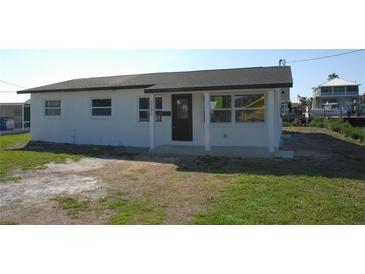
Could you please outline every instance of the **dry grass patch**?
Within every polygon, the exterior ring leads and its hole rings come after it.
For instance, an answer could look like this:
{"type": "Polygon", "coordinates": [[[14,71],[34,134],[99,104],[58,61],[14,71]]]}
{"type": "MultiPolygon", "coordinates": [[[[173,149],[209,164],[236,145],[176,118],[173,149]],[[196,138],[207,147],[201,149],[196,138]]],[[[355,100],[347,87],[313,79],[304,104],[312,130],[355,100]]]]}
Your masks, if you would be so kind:
{"type": "Polygon", "coordinates": [[[81,210],[84,210],[88,209],[89,205],[89,200],[86,199],[80,200],[68,196],[60,195],[55,198],[55,199],[59,204],[59,206],[65,210],[66,210],[68,216],[72,218],[78,218],[81,210]]]}
{"type": "Polygon", "coordinates": [[[205,210],[204,205],[206,201],[220,194],[219,189],[228,183],[228,181],[220,180],[213,174],[198,171],[180,171],[179,167],[186,165],[196,164],[194,159],[185,159],[186,163],[175,163],[182,160],[177,158],[164,158],[164,163],[158,163],[162,160],[158,158],[142,158],[131,161],[119,160],[109,164],[101,170],[95,170],[92,175],[88,171],[88,176],[93,175],[98,176],[109,188],[111,193],[118,191],[125,193],[132,199],[138,199],[145,200],[146,197],[156,205],[162,205],[166,214],[160,222],[164,224],[185,224],[193,222],[195,212],[200,212],[205,210]]]}

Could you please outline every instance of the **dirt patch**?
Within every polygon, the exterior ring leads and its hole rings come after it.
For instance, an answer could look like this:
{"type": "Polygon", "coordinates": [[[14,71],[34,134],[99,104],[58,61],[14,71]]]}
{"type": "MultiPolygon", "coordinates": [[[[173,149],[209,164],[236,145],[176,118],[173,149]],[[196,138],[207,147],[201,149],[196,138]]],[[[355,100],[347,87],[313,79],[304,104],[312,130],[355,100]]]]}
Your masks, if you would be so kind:
{"type": "Polygon", "coordinates": [[[63,164],[47,164],[44,168],[27,172],[20,172],[16,175],[23,178],[15,183],[1,184],[0,187],[0,205],[7,203],[23,203],[28,204],[34,201],[40,202],[41,201],[47,200],[51,197],[62,194],[69,195],[84,195],[89,196],[97,193],[102,190],[103,186],[102,182],[96,178],[88,176],[79,175],[79,173],[95,169],[100,168],[106,164],[105,160],[93,158],[87,158],[77,162],[69,160],[63,164]]]}
{"type": "Polygon", "coordinates": [[[0,223],[39,224],[101,224],[106,223],[112,212],[100,212],[96,210],[99,200],[117,191],[125,193],[132,199],[147,197],[156,204],[161,205],[165,208],[167,217],[163,220],[163,224],[186,224],[191,222],[194,217],[194,213],[204,211],[204,203],[211,198],[221,193],[217,190],[227,182],[215,178],[214,174],[206,172],[201,172],[196,164],[197,158],[191,157],[160,157],[141,154],[137,156],[132,160],[118,159],[85,158],[78,162],[68,161],[63,164],[48,164],[44,168],[27,172],[19,172],[15,175],[22,177],[19,181],[0,185],[0,223]],[[55,198],[61,195],[69,196],[80,199],[88,199],[91,208],[82,211],[77,219],[69,218],[59,206],[55,198]],[[187,166],[198,171],[185,171],[187,166]]]}
{"type": "Polygon", "coordinates": [[[5,223],[10,221],[14,223],[69,223],[59,216],[64,213],[57,210],[57,204],[53,199],[59,195],[68,195],[76,197],[81,197],[94,200],[105,194],[105,185],[100,179],[90,176],[81,175],[78,173],[100,168],[106,164],[106,160],[93,158],[86,158],[76,162],[70,160],[63,164],[47,164],[44,168],[27,172],[18,172],[16,175],[22,178],[18,181],[11,183],[0,184],[0,222],[5,223]]]}
{"type": "Polygon", "coordinates": [[[156,157],[140,156],[132,161],[128,160],[111,161],[101,170],[94,170],[86,174],[90,175],[97,176],[111,189],[128,193],[129,197],[136,198],[144,196],[150,197],[157,204],[163,205],[166,209],[167,216],[162,223],[167,224],[186,224],[191,222],[194,217],[194,213],[204,211],[204,203],[209,199],[220,194],[217,190],[228,182],[221,180],[217,180],[213,174],[207,172],[179,170],[180,166],[195,165],[196,158],[192,157],[176,157],[162,158],[156,157]]]}
{"type": "Polygon", "coordinates": [[[365,160],[365,146],[362,145],[352,140],[348,140],[339,134],[320,128],[297,128],[286,128],[284,134],[288,136],[288,138],[284,138],[282,146],[283,149],[294,150],[296,158],[312,158],[321,161],[328,161],[335,162],[347,155],[351,158],[365,160]]]}

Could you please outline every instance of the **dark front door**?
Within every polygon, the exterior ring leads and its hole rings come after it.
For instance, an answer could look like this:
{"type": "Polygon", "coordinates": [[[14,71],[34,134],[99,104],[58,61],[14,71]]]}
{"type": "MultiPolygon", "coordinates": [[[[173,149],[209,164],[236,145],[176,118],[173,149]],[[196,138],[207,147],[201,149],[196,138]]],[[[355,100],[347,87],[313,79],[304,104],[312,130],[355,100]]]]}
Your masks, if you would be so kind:
{"type": "Polygon", "coordinates": [[[181,141],[192,141],[192,94],[182,94],[180,95],[172,95],[172,140],[181,141]]]}

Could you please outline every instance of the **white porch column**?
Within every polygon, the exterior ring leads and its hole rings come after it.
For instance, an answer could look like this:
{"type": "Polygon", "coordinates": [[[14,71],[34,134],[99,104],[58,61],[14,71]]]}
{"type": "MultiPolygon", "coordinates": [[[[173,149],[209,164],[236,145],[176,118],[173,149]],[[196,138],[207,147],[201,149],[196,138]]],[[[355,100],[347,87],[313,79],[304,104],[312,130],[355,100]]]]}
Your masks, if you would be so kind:
{"type": "Polygon", "coordinates": [[[22,129],[24,129],[24,114],[25,116],[24,107],[24,102],[22,105],[22,129]]]}
{"type": "Polygon", "coordinates": [[[268,121],[267,126],[268,124],[268,148],[269,152],[274,152],[275,136],[275,124],[274,126],[275,120],[275,91],[273,90],[269,90],[267,94],[267,117],[268,121]]]}
{"type": "Polygon", "coordinates": [[[274,109],[275,115],[275,130],[275,147],[279,147],[280,145],[282,133],[282,121],[281,114],[282,90],[280,89],[276,89],[275,92],[275,111],[274,109]]]}
{"type": "Polygon", "coordinates": [[[204,133],[205,149],[206,151],[210,151],[211,147],[210,132],[210,96],[209,92],[205,92],[204,95],[204,110],[205,116],[204,122],[205,120],[204,128],[204,133]]]}
{"type": "Polygon", "coordinates": [[[150,149],[154,149],[155,147],[155,98],[154,94],[150,94],[149,98],[150,110],[150,118],[149,116],[150,121],[149,125],[150,137],[150,149]]]}

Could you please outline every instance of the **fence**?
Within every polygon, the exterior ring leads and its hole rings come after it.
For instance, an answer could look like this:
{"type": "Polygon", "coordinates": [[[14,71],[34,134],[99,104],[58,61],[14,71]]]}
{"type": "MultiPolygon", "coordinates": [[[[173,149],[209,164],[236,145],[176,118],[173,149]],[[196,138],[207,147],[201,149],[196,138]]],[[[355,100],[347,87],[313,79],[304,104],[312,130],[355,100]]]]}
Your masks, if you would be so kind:
{"type": "Polygon", "coordinates": [[[338,109],[311,109],[310,112],[310,116],[313,117],[343,117],[347,116],[347,112],[346,110],[338,109]]]}

